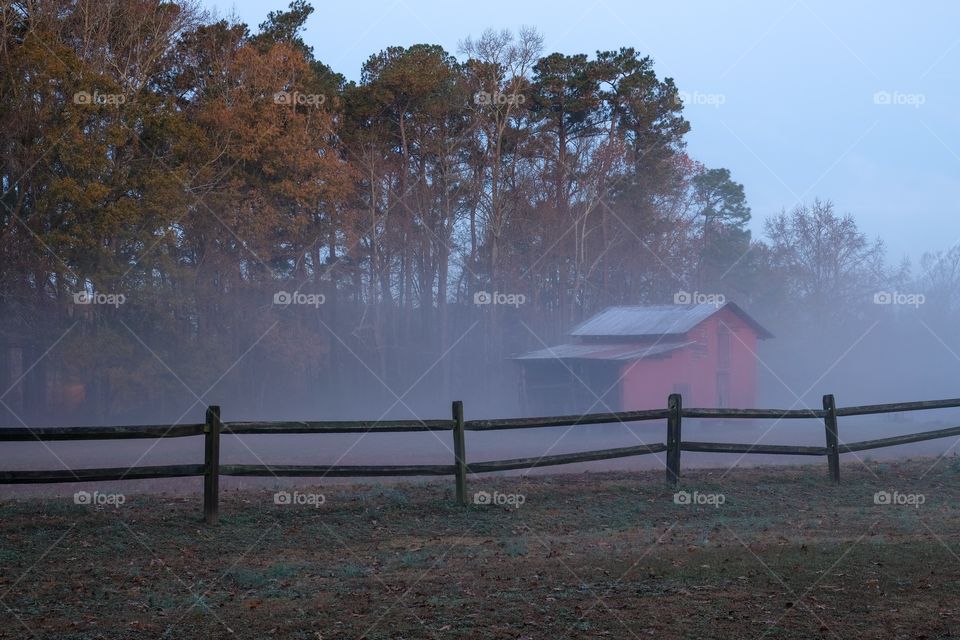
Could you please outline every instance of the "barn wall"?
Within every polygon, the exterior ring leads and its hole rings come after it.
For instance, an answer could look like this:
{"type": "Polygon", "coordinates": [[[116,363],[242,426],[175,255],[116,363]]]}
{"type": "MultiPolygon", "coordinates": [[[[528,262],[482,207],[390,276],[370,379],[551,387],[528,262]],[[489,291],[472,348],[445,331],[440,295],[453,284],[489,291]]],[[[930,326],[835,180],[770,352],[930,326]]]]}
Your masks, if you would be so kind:
{"type": "Polygon", "coordinates": [[[691,368],[688,350],[684,349],[673,353],[662,359],[637,361],[624,366],[622,391],[623,395],[622,404],[625,410],[635,410],[659,408],[665,408],[668,395],[674,392],[674,385],[685,384],[690,385],[690,392],[684,391],[685,402],[690,402],[691,395],[695,394],[700,385],[693,381],[691,374],[695,370],[691,368]]]}
{"type": "Polygon", "coordinates": [[[738,408],[749,408],[758,406],[757,399],[758,372],[759,362],[757,356],[758,338],[754,330],[734,316],[734,323],[725,320],[736,335],[731,337],[731,346],[732,390],[731,406],[738,408]]]}
{"type": "Polygon", "coordinates": [[[756,406],[757,362],[756,358],[757,336],[751,328],[728,309],[723,309],[693,329],[687,336],[698,343],[673,352],[663,359],[638,361],[625,365],[622,371],[622,404],[625,410],[635,410],[665,407],[668,395],[676,391],[683,392],[685,406],[715,407],[719,405],[717,374],[719,370],[719,329],[723,327],[730,331],[730,355],[727,406],[737,408],[756,406]]]}

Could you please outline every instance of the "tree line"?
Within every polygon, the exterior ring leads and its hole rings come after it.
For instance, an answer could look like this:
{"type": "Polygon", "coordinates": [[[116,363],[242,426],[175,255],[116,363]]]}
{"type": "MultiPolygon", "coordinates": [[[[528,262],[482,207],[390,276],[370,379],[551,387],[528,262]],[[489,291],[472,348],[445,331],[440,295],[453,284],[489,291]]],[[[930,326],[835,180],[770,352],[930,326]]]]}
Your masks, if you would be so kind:
{"type": "MultiPolygon", "coordinates": [[[[678,291],[720,293],[778,323],[821,301],[826,290],[860,300],[873,290],[908,278],[907,268],[887,268],[882,243],[870,240],[827,202],[803,203],[768,220],[765,239],[751,238],[746,194],[727,169],[707,167],[686,154],[685,137],[690,129],[674,79],[657,76],[653,59],[630,47],[573,55],[546,52],[537,30],[488,31],[464,39],[454,53],[432,44],[388,48],[369,57],[355,82],[318,60],[301,35],[313,8],[304,0],[271,14],[254,30],[235,20],[214,18],[186,0],[25,0],[1,5],[0,96],[0,379],[7,422],[182,415],[202,403],[227,398],[248,415],[321,405],[341,412],[365,398],[388,413],[412,410],[418,382],[446,403],[452,394],[509,392],[505,356],[554,341],[575,323],[610,304],[671,303],[678,291]]],[[[846,318],[860,312],[830,309],[846,318]]]]}

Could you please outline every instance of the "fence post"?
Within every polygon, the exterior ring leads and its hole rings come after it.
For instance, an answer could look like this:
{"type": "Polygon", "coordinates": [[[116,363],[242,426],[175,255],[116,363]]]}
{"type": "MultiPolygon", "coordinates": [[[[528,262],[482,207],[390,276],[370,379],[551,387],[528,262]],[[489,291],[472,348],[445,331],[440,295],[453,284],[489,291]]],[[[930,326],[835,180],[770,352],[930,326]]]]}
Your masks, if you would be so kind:
{"type": "Polygon", "coordinates": [[[838,433],[835,398],[831,393],[823,396],[822,402],[825,413],[824,420],[829,474],[831,479],[835,484],[840,482],[839,454],[838,433]]]}
{"type": "Polygon", "coordinates": [[[206,409],[204,432],[205,437],[204,474],[204,521],[208,524],[216,524],[218,519],[219,483],[219,460],[221,421],[220,419],[221,413],[219,406],[211,406],[206,409]]]}
{"type": "Polygon", "coordinates": [[[465,506],[468,504],[467,496],[466,477],[467,466],[466,464],[464,423],[463,402],[458,400],[452,403],[452,412],[454,423],[453,435],[454,439],[455,469],[456,491],[456,500],[458,504],[465,506]]]}
{"type": "Polygon", "coordinates": [[[680,394],[669,394],[668,401],[669,414],[667,422],[666,482],[670,485],[674,486],[678,484],[680,476],[681,427],[682,398],[680,394]]]}

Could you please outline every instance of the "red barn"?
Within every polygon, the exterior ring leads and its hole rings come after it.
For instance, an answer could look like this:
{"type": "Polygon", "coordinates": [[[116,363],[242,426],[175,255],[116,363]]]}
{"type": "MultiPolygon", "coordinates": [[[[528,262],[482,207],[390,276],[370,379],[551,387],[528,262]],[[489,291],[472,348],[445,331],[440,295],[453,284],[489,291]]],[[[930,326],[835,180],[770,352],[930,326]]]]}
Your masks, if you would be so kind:
{"type": "Polygon", "coordinates": [[[514,357],[521,367],[521,404],[526,415],[549,415],[664,408],[670,393],[682,393],[686,406],[752,408],[756,402],[758,360],[756,354],[758,340],[773,337],[770,333],[733,302],[718,306],[711,304],[631,306],[610,307],[572,329],[570,342],[514,357]]]}

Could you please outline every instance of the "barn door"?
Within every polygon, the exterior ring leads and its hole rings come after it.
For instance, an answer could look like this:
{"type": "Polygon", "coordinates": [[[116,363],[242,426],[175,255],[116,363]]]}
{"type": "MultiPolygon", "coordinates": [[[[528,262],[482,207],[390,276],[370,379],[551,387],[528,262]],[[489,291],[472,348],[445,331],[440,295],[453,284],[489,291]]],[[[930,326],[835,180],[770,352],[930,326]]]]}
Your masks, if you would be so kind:
{"type": "Polygon", "coordinates": [[[729,373],[725,371],[717,372],[717,406],[720,408],[725,408],[729,407],[730,397],[730,380],[729,373]]]}
{"type": "Polygon", "coordinates": [[[717,406],[721,408],[726,408],[730,406],[730,383],[729,370],[731,365],[730,348],[730,333],[728,328],[722,324],[718,329],[717,354],[717,369],[718,369],[716,382],[717,396],[717,406]]]}

